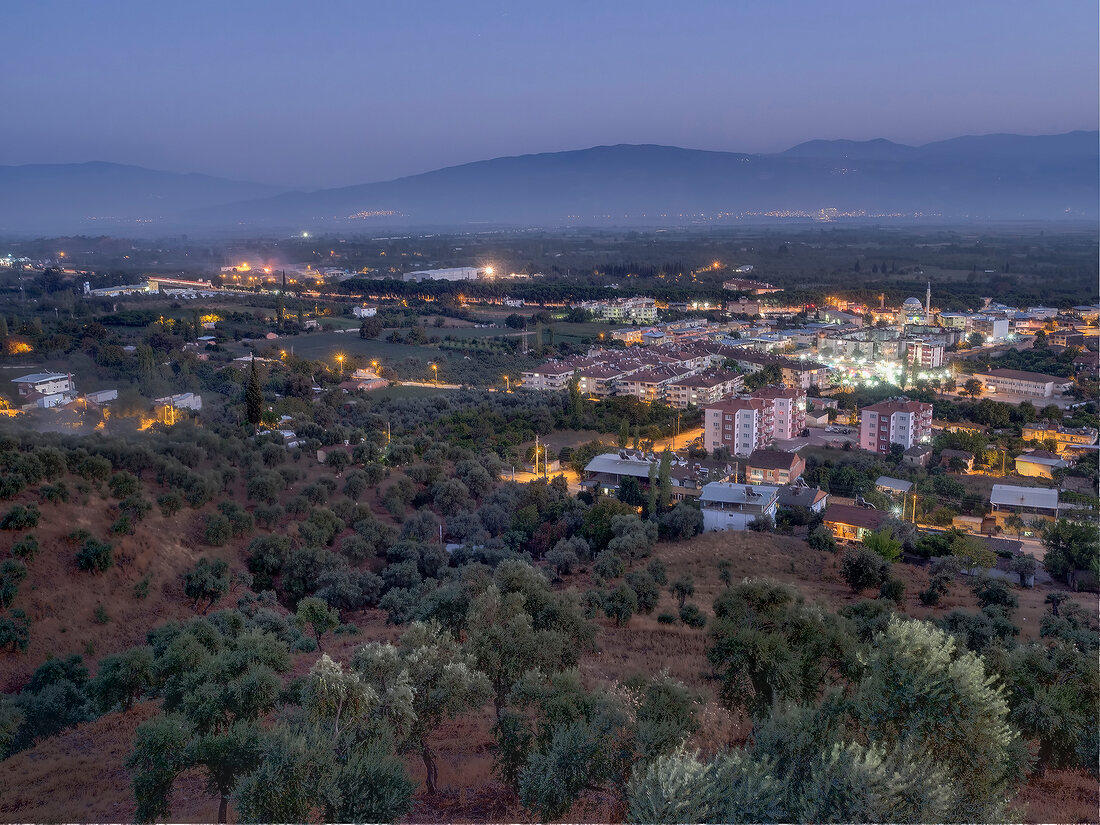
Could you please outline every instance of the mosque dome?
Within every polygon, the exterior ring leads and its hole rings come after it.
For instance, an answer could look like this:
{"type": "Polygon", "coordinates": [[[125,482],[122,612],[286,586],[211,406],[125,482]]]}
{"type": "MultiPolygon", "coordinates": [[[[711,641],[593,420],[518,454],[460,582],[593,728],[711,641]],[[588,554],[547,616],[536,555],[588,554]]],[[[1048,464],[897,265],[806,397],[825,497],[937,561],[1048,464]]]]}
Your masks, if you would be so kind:
{"type": "Polygon", "coordinates": [[[915,312],[923,310],[923,305],[920,299],[916,297],[908,297],[903,303],[902,308],[906,311],[913,311],[915,312]]]}

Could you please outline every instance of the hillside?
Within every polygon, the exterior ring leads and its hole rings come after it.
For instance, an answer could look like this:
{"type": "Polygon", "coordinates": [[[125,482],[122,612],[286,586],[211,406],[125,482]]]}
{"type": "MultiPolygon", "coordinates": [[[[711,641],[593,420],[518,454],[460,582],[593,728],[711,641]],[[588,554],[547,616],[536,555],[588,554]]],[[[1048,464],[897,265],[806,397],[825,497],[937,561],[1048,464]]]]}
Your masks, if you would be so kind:
{"type": "Polygon", "coordinates": [[[198,174],[182,174],[152,170],[136,166],[102,162],[74,164],[40,164],[0,167],[0,234],[56,234],[68,232],[100,233],[125,231],[143,235],[146,228],[164,229],[187,210],[210,208],[220,204],[272,195],[279,191],[279,187],[230,180],[198,174]]]}
{"type": "MultiPolygon", "coordinates": [[[[155,703],[146,701],[127,713],[114,713],[72,728],[0,763],[0,786],[17,789],[0,803],[0,821],[78,820],[89,822],[121,821],[134,815],[128,773],[123,766],[136,726],[154,715],[155,703]]],[[[689,744],[708,754],[731,743],[743,743],[749,730],[744,719],[735,718],[717,704],[704,653],[706,631],[659,624],[653,616],[676,607],[674,598],[663,592],[660,604],[651,616],[639,616],[626,628],[600,618],[596,649],[581,661],[586,682],[606,685],[639,674],[665,670],[703,697],[706,726],[689,744]]],[[[835,609],[858,600],[840,578],[836,555],[809,550],[801,539],[750,534],[707,534],[683,543],[657,545],[656,556],[666,563],[670,579],[687,574],[699,584],[692,600],[707,609],[722,587],[717,577],[718,562],[729,561],[734,581],[750,576],[766,576],[795,585],[805,597],[835,609]]],[[[490,715],[480,711],[449,722],[434,738],[441,760],[441,789],[433,796],[420,789],[409,822],[460,821],[530,821],[530,816],[492,774],[490,715]]],[[[1024,785],[1015,804],[1023,822],[1087,822],[1098,801],[1095,784],[1082,773],[1055,770],[1024,785]]],[[[184,776],[177,785],[170,822],[208,821],[216,811],[217,801],[205,793],[198,776],[184,776]]],[[[394,638],[396,632],[380,610],[365,610],[347,619],[360,627],[360,637],[336,637],[325,647],[330,655],[345,660],[362,641],[394,638]]],[[[960,587],[936,609],[921,608],[913,595],[923,584],[924,574],[907,567],[898,567],[909,593],[904,612],[921,617],[941,616],[955,608],[974,609],[975,601],[969,591],[960,587]]],[[[622,816],[609,799],[589,793],[570,812],[569,822],[613,821],[622,816]]],[[[167,585],[145,614],[126,613],[136,625],[190,612],[167,585]]],[[[1019,616],[1027,638],[1036,637],[1045,591],[1022,591],[1019,616]]],[[[120,649],[131,643],[124,635],[102,640],[103,652],[120,649]]],[[[407,767],[415,781],[422,782],[423,768],[418,759],[408,758],[407,767]]],[[[303,654],[296,659],[295,672],[303,674],[317,654],[303,654]]],[[[582,575],[567,581],[566,586],[584,589],[589,577],[582,575]]],[[[128,596],[117,589],[110,601],[128,602],[128,596]]],[[[62,590],[79,594],[78,586],[62,590]]]]}
{"type": "Polygon", "coordinates": [[[650,145],[601,146],[580,150],[495,158],[391,180],[309,192],[278,192],[274,188],[198,176],[184,176],[110,164],[0,167],[0,187],[10,194],[0,206],[0,232],[127,231],[133,233],[186,229],[244,232],[336,229],[369,231],[382,226],[428,227],[490,224],[512,226],[689,225],[815,217],[830,209],[842,215],[930,221],[959,220],[1089,220],[1097,217],[1100,169],[1096,131],[1042,136],[996,135],[965,137],[913,147],[885,141],[810,141],[778,154],[751,154],[650,145]]]}

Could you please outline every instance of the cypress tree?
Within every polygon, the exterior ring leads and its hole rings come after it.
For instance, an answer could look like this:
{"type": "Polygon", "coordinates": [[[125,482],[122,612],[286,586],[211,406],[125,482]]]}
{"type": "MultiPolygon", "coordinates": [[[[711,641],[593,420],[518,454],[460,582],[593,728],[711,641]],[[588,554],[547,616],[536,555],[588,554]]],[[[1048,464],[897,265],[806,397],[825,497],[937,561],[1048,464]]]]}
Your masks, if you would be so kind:
{"type": "Polygon", "coordinates": [[[247,420],[254,425],[260,423],[262,415],[262,408],[263,398],[255,363],[254,355],[251,362],[250,376],[246,391],[246,412],[247,420]]]}

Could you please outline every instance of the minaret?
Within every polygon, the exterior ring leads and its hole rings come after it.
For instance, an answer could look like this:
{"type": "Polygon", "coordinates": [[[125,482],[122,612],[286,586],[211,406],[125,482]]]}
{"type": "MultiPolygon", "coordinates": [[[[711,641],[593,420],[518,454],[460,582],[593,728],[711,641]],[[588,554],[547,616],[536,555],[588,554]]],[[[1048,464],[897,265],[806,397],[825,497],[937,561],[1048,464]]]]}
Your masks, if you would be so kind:
{"type": "Polygon", "coordinates": [[[926,297],[925,312],[926,316],[931,315],[930,307],[931,295],[931,290],[930,279],[927,286],[926,297]]]}

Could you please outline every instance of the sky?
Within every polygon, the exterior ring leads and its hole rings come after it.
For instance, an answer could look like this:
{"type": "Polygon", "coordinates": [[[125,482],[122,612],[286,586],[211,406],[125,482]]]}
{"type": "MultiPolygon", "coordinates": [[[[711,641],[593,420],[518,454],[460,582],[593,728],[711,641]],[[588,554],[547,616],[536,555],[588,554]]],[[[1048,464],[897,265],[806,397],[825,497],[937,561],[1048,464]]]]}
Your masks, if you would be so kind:
{"type": "Polygon", "coordinates": [[[0,10],[5,45],[0,50],[0,164],[108,161],[304,188],[354,185],[492,157],[624,143],[655,143],[716,150],[771,153],[816,138],[883,139],[915,144],[973,133],[1049,134],[1097,127],[1100,116],[1100,14],[1096,0],[964,0],[886,0],[671,2],[428,0],[262,0],[115,1],[5,0],[0,10]]]}

